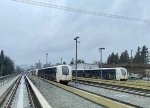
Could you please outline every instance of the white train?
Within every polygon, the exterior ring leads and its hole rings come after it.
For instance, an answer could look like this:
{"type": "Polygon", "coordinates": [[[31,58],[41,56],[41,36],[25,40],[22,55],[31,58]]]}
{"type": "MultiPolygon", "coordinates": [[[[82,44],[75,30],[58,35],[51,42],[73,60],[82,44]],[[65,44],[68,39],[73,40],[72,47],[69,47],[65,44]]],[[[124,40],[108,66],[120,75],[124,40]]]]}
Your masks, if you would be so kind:
{"type": "Polygon", "coordinates": [[[30,70],[29,73],[35,76],[37,76],[38,70],[39,69],[34,69],[36,70],[30,70]]]}
{"type": "Polygon", "coordinates": [[[56,66],[50,67],[45,68],[37,69],[33,71],[29,71],[32,72],[32,76],[33,75],[47,79],[58,82],[66,84],[70,81],[72,80],[72,67],[68,65],[60,65],[56,66]]]}
{"type": "MultiPolygon", "coordinates": [[[[117,67],[119,68],[102,68],[102,74],[101,73],[101,68],[93,69],[78,69],[77,71],[77,76],[79,77],[83,77],[92,78],[92,77],[105,79],[108,80],[121,80],[119,81],[124,80],[125,82],[128,78],[128,74],[126,69],[121,67],[117,67]],[[102,77],[100,76],[102,75],[102,77]]],[[[75,70],[71,71],[73,72],[73,76],[74,76],[76,75],[75,70]]]]}

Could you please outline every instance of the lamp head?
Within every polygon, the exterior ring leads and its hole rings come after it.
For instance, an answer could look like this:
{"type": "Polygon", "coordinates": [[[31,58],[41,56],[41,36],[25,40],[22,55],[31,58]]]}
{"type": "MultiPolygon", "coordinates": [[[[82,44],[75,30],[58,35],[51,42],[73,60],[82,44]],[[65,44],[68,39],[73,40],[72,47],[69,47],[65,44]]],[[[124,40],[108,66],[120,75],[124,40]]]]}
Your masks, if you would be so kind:
{"type": "Polygon", "coordinates": [[[99,50],[104,50],[106,48],[99,48],[99,50]]]}
{"type": "Polygon", "coordinates": [[[80,37],[76,37],[76,38],[73,39],[76,40],[80,37]]]}

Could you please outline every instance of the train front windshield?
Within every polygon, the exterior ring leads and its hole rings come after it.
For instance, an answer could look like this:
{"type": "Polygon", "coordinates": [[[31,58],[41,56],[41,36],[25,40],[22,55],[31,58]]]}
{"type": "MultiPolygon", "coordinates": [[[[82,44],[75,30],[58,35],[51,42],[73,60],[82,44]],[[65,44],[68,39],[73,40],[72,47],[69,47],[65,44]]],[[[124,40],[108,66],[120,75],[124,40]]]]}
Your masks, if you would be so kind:
{"type": "Polygon", "coordinates": [[[122,75],[126,75],[126,73],[125,69],[121,69],[121,71],[122,75]]]}
{"type": "Polygon", "coordinates": [[[62,66],[62,75],[69,75],[69,68],[66,66],[62,66]]]}

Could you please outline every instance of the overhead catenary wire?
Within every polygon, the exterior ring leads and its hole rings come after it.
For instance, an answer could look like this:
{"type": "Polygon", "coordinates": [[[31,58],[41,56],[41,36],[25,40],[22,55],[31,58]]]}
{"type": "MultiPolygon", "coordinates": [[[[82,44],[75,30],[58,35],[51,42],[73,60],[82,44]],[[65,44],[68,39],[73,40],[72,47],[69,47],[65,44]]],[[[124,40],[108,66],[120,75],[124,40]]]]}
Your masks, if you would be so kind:
{"type": "Polygon", "coordinates": [[[60,10],[69,11],[78,13],[83,14],[87,14],[91,15],[100,16],[112,18],[116,19],[125,20],[133,21],[137,22],[150,23],[150,20],[148,19],[141,18],[131,17],[124,16],[112,14],[104,12],[100,12],[92,11],[81,9],[74,8],[62,6],[61,5],[57,5],[49,3],[40,2],[31,0],[10,0],[12,1],[24,3],[35,5],[40,6],[51,8],[57,9],[60,10]]]}

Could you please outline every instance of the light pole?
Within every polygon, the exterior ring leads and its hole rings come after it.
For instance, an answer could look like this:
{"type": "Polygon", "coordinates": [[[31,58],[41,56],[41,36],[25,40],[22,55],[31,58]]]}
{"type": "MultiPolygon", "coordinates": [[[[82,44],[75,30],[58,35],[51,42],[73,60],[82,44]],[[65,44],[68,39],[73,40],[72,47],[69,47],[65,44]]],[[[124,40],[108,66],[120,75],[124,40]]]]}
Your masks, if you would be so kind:
{"type": "Polygon", "coordinates": [[[47,68],[48,58],[48,53],[46,53],[46,66],[47,68]]]}
{"type": "MultiPolygon", "coordinates": [[[[100,75],[102,80],[102,50],[104,50],[105,48],[99,48],[99,50],[101,54],[101,75],[100,75]]],[[[100,74],[100,73],[99,73],[100,74]]]]}
{"type": "Polygon", "coordinates": [[[75,82],[77,82],[77,41],[78,43],[77,39],[80,37],[77,37],[73,39],[76,41],[76,56],[75,69],[75,82]]]}
{"type": "Polygon", "coordinates": [[[61,59],[61,66],[62,64],[62,57],[61,59]]]}
{"type": "Polygon", "coordinates": [[[133,59],[132,54],[133,50],[131,50],[131,72],[129,73],[132,73],[133,69],[133,59]]]}

